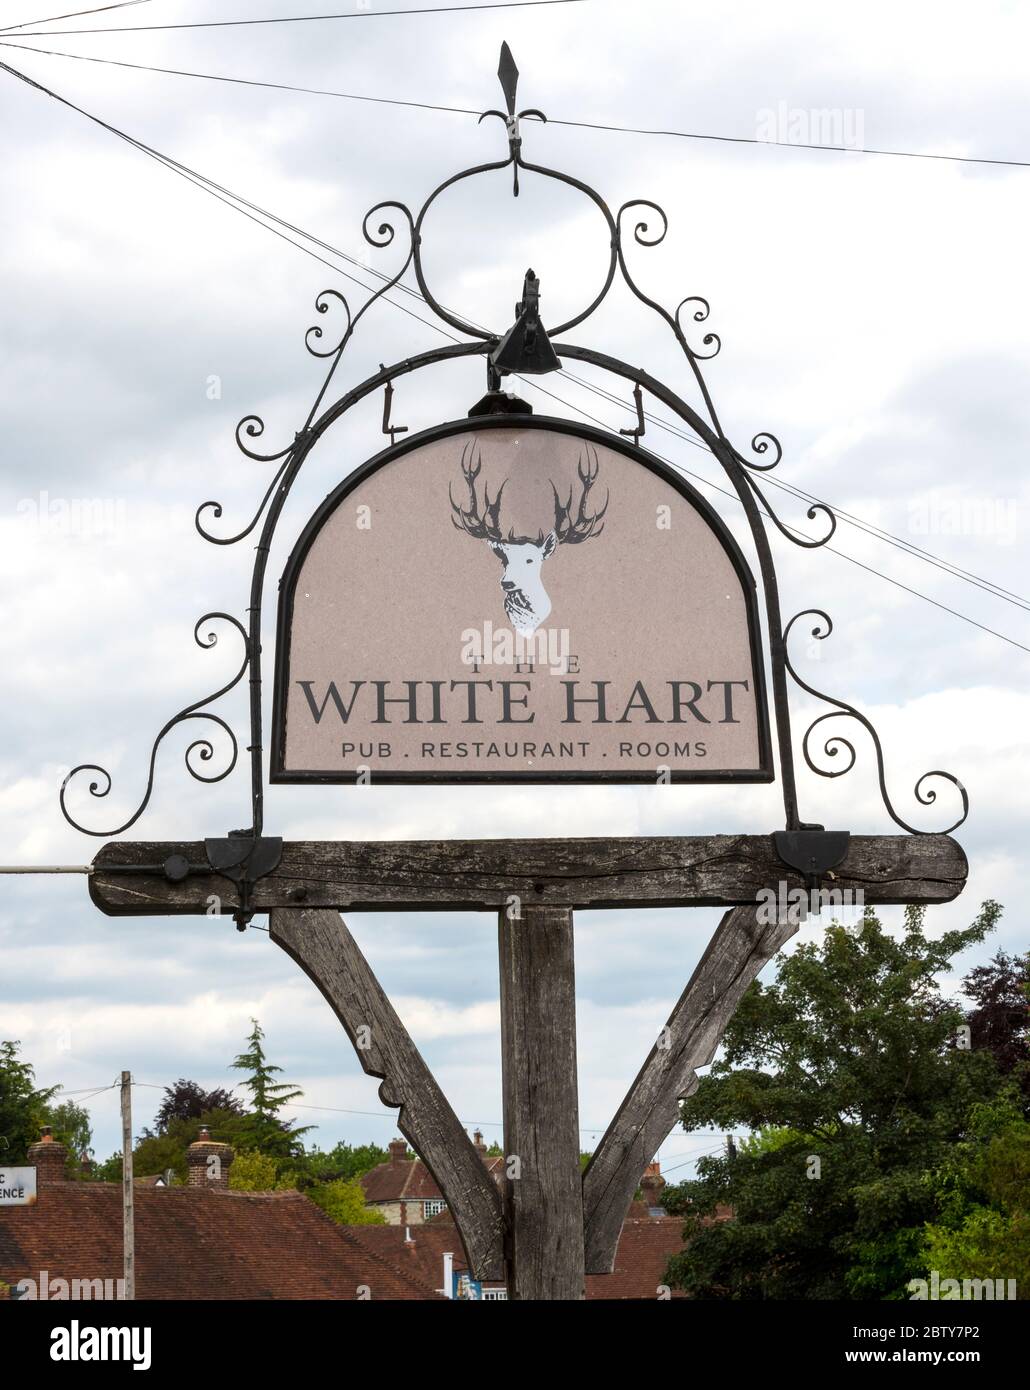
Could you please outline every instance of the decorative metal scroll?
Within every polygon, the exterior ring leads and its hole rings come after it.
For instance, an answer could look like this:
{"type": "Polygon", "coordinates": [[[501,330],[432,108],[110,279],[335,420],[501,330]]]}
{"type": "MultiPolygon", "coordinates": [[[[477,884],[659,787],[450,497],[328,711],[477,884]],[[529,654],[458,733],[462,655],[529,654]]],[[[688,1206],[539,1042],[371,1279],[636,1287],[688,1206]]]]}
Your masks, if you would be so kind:
{"type": "MultiPolygon", "coordinates": [[[[506,157],[461,170],[440,183],[414,214],[404,203],[388,200],[376,204],[361,221],[364,240],[378,250],[393,247],[401,228],[402,263],[356,311],[334,287],[321,292],[314,303],[320,321],[308,328],[304,342],[311,356],[328,361],[328,370],[303,423],[291,442],[269,452],[255,446],[265,435],[265,422],[257,415],[244,416],[236,428],[236,443],[246,458],[274,467],[254,516],[240,529],[220,536],[210,526],[224,515],[221,502],[202,502],[195,516],[197,532],[214,545],[234,545],[259,531],[245,626],[229,614],[209,614],[197,624],[195,638],[203,648],[216,645],[214,632],[201,641],[200,628],[214,618],[229,622],[244,639],[244,661],[233,679],[212,694],[186,707],[164,725],[152,746],[145,791],[134,813],[116,828],[93,829],[76,820],[68,808],[69,785],[87,773],[90,796],[105,798],[113,786],[110,772],[94,764],[79,765],[64,779],[59,800],[66,819],[83,833],[106,837],[127,830],[144,812],[152,796],[157,750],[168,732],[187,720],[207,720],[229,738],[229,756],[224,769],[212,775],[204,770],[216,753],[210,737],[194,740],[185,753],[189,774],[206,783],[224,779],[236,767],[239,746],[227,722],[209,708],[249,675],[250,713],[251,827],[244,833],[257,839],[262,833],[264,797],[261,644],[262,601],[268,554],[285,501],[312,447],[333,423],[368,395],[384,388],[384,432],[390,433],[390,404],[396,379],[431,365],[478,356],[486,358],[488,388],[497,392],[502,374],[489,360],[506,332],[478,325],[441,304],[428,281],[423,260],[426,218],[441,196],[461,182],[510,167],[516,197],[521,174],[555,180],[582,193],[602,216],[611,249],[602,285],[588,303],[548,333],[551,339],[580,325],[599,308],[619,274],[634,296],[664,321],[681,348],[704,409],[698,412],[665,383],[613,356],[568,342],[553,343],[561,358],[582,361],[632,383],[637,421],[627,433],[638,439],[645,429],[644,392],[674,412],[719,461],[747,517],[762,573],[781,781],[787,830],[805,828],[799,816],[787,694],[787,673],[806,692],[835,707],[808,727],[801,747],[807,766],[820,776],[838,777],[856,765],[855,747],[839,734],[830,735],[822,750],[828,758],[847,753],[846,765],[828,770],[815,763],[809,749],[814,730],[826,720],[849,717],[861,723],[874,742],[882,800],[891,819],[911,833],[923,833],[898,815],[887,792],[882,745],[870,721],[851,705],[816,690],[798,675],[787,654],[787,638],[800,613],[783,629],[766,521],[791,543],[810,550],[825,546],[836,530],[836,517],[824,502],[812,500],[805,515],[810,522],[822,519],[824,529],[812,537],[778,517],[756,477],[777,468],[784,454],[779,440],[769,430],[754,433],[746,450],[737,447],[724,431],[701,367],[721,350],[720,337],[708,327],[710,305],[701,295],[686,295],[671,312],[641,289],[627,261],[627,246],[654,248],[665,240],[669,220],[659,204],[642,198],[626,202],[614,214],[598,192],[570,174],[534,163],[524,158],[521,121],[547,121],[537,108],[517,110],[518,69],[504,44],[499,73],[507,109],[483,112],[504,122],[508,146],[506,157]],[[389,365],[326,404],[343,355],[363,317],[412,270],[422,301],[463,340],[389,365]]],[[[953,775],[935,770],[920,778],[914,793],[921,806],[933,805],[937,793],[924,785],[932,778],[943,778],[960,792],[962,814],[949,829],[962,825],[968,811],[968,794],[953,775]]],[[[832,629],[829,617],[819,610],[809,610],[826,625],[814,634],[822,640],[832,629]]]]}

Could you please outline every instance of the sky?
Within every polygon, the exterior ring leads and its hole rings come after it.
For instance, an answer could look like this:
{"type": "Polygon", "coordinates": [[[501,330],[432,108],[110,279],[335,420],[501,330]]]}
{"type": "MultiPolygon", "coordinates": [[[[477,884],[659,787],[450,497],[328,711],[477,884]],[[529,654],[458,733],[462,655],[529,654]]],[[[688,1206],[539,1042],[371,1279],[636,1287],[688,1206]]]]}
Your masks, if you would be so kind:
{"type": "MultiPolygon", "coordinates": [[[[772,540],[785,616],[817,604],[836,624],[826,643],[800,643],[795,660],[810,683],[863,709],[883,739],[888,785],[901,818],[933,831],[956,818],[948,787],[929,808],[911,796],[920,773],[944,767],[968,788],[971,814],[958,835],[971,864],[965,893],[927,916],[931,933],[971,921],[984,898],[1006,907],[998,932],[942,983],[947,991],[982,957],[1028,946],[1020,880],[1030,828],[1027,573],[1028,168],[860,154],[855,146],[998,160],[1030,160],[1024,74],[1030,14],[1018,3],[829,5],[596,0],[520,9],[393,16],[341,0],[339,20],[270,25],[25,38],[0,59],[105,121],[362,261],[322,265],[58,102],[0,70],[3,165],[0,205],[0,543],[6,657],[0,664],[0,826],[5,864],[86,864],[101,844],[65,824],[56,800],[63,775],[81,761],[112,769],[111,795],[74,806],[97,830],[121,823],[141,798],[153,738],[167,718],[228,678],[239,653],[228,633],[213,651],[193,645],[193,622],[214,609],[245,616],[252,549],[207,545],[192,528],[199,502],[221,501],[220,535],[250,521],[271,473],[235,450],[235,422],[256,412],[270,453],[292,440],[323,381],[303,347],[318,292],[332,286],[360,306],[373,269],[394,274],[398,250],[363,244],[362,217],[383,199],[418,205],[450,173],[505,154],[501,124],[463,115],[111,67],[25,48],[479,111],[500,105],[496,57],[507,39],[521,71],[519,101],[559,120],[740,137],[745,144],[524,123],[525,155],[593,184],[612,207],[643,197],[665,208],[670,228],[661,246],[629,252],[638,282],[670,311],[687,295],[706,295],[723,349],[705,373],[728,435],[742,447],[761,428],[779,436],[785,455],[775,475],[970,576],[961,578],[842,519],[830,553],[772,540]]],[[[214,1088],[239,1081],[229,1065],[259,1017],[271,1058],[306,1094],[294,1114],[318,1143],[387,1141],[396,1131],[321,995],[264,933],[214,918],[105,918],[90,905],[83,876],[6,878],[0,913],[0,1037],[19,1039],[41,1085],[59,1085],[89,1108],[99,1158],[119,1144],[116,1076],[133,1072],[135,1130],[151,1122],[163,1087],[182,1075],[214,1088]]],[[[747,787],[270,788],[265,832],[295,839],[762,833],[783,825],[779,785],[747,787]]],[[[597,212],[573,190],[526,176],[516,203],[507,172],[462,184],[426,218],[424,264],[436,297],[475,321],[506,329],[528,264],[540,274],[544,322],[571,316],[603,277],[607,236],[597,212]]],[[[462,1120],[501,1139],[497,934],[489,914],[360,914],[347,921],[462,1120]]],[[[576,914],[577,1012],[583,1148],[598,1140],[704,948],[719,913],[699,909],[576,914]]],[[[246,769],[205,787],[183,770],[189,727],[161,746],[152,803],[127,838],[195,840],[250,823],[246,769]]],[[[293,542],[322,496],[383,444],[379,394],[328,432],[305,466],[281,519],[267,571],[265,660],[271,662],[275,587],[293,542]]],[[[691,397],[687,366],[665,323],[623,292],[575,332],[577,341],[637,363],[691,397]]],[[[858,765],[840,781],[811,776],[796,749],[803,818],[857,833],[889,833],[870,742],[857,730],[858,765]]],[[[339,393],[379,367],[446,341],[431,325],[380,302],[362,321],[333,383],[339,393]]],[[[114,27],[307,14],[310,0],[151,0],[145,4],[43,28],[114,27]]],[[[393,418],[414,431],[463,414],[483,390],[482,363],[462,362],[398,382],[393,418]]],[[[632,413],[560,376],[518,389],[538,410],[625,429],[632,413]]],[[[689,471],[740,540],[747,540],[712,456],[653,424],[642,443],[689,471]]],[[[721,1137],[674,1133],[660,1151],[664,1171],[680,1179],[721,1137]]],[[[819,533],[795,497],[770,490],[783,521],[819,533]]],[[[4,25],[37,20],[51,7],[5,0],[4,25]]],[[[795,692],[795,739],[818,708],[795,692]]],[[[243,704],[232,696],[220,709],[242,732],[243,704]]],[[[627,385],[575,369],[628,401],[627,385]]]]}

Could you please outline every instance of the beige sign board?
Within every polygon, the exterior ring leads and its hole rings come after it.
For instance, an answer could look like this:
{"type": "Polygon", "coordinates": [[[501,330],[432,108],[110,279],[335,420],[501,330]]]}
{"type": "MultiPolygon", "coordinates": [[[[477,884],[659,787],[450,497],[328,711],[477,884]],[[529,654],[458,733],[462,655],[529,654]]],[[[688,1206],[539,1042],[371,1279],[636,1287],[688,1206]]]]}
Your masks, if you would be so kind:
{"type": "Polygon", "coordinates": [[[389,450],[345,479],[314,516],[289,561],[281,586],[272,759],[272,781],[766,781],[772,774],[754,581],[734,541],[706,502],[672,470],[618,437],[535,417],[504,417],[444,425],[389,450]]]}

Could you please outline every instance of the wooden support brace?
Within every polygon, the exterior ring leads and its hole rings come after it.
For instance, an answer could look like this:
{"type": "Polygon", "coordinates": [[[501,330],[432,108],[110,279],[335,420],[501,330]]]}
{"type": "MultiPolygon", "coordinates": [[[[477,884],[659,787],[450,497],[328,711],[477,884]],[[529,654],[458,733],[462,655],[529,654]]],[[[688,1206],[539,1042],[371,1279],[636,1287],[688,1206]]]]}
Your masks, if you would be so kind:
{"type": "Polygon", "coordinates": [[[645,1168],[679,1119],[679,1101],[692,1093],[698,1084],[696,1070],[712,1061],[724,1030],[748,987],[775,953],[798,929],[798,923],[774,920],[769,924],[760,923],[755,906],[730,910],[723,917],[667,1023],[593,1155],[583,1177],[586,1272],[604,1275],[612,1271],[623,1220],[645,1168]]]}
{"type": "Polygon", "coordinates": [[[342,919],[334,911],[279,909],[271,913],[270,936],[306,972],[330,1004],[347,1033],[365,1072],[383,1079],[378,1093],[385,1106],[399,1106],[398,1127],[429,1169],[446,1200],[462,1238],[470,1269],[477,1279],[498,1280],[504,1277],[501,1200],[497,1187],[342,919]]]}

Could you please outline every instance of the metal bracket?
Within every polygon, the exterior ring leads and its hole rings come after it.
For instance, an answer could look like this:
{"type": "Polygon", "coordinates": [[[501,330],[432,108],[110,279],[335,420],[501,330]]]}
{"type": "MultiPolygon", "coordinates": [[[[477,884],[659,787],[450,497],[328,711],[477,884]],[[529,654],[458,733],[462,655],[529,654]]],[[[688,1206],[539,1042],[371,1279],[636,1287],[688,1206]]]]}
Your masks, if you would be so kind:
{"type": "Polygon", "coordinates": [[[489,361],[499,373],[542,374],[561,369],[562,365],[553,348],[539,317],[539,279],[530,267],[525,276],[521,301],[515,305],[516,321],[490,355],[489,361]]]}
{"type": "Polygon", "coordinates": [[[633,438],[635,444],[639,445],[640,437],[646,433],[646,425],[643,412],[642,393],[641,385],[638,381],[634,387],[633,396],[637,419],[635,427],[627,429],[620,429],[620,435],[633,438]]]}
{"type": "MultiPolygon", "coordinates": [[[[382,433],[390,438],[391,446],[396,443],[396,434],[408,432],[409,426],[395,426],[391,420],[392,404],[394,389],[392,382],[388,380],[385,387],[384,404],[382,426],[382,433]]],[[[385,371],[385,365],[380,362],[380,372],[385,371]]]]}
{"type": "Polygon", "coordinates": [[[281,861],[283,838],[254,836],[251,831],[235,831],[225,838],[205,838],[205,849],[211,868],[239,886],[240,902],[238,910],[233,914],[238,930],[243,932],[254,913],[250,909],[250,890],[255,882],[274,871],[281,861]]]}
{"type": "Polygon", "coordinates": [[[468,411],[468,418],[475,418],[500,414],[533,414],[532,405],[513,394],[499,390],[490,390],[475,404],[468,411]]]}
{"type": "Polygon", "coordinates": [[[822,826],[812,826],[797,830],[774,832],[773,837],[775,848],[781,860],[803,876],[806,886],[811,890],[817,889],[821,880],[827,872],[839,866],[847,856],[850,842],[850,832],[826,831],[822,826]]]}

